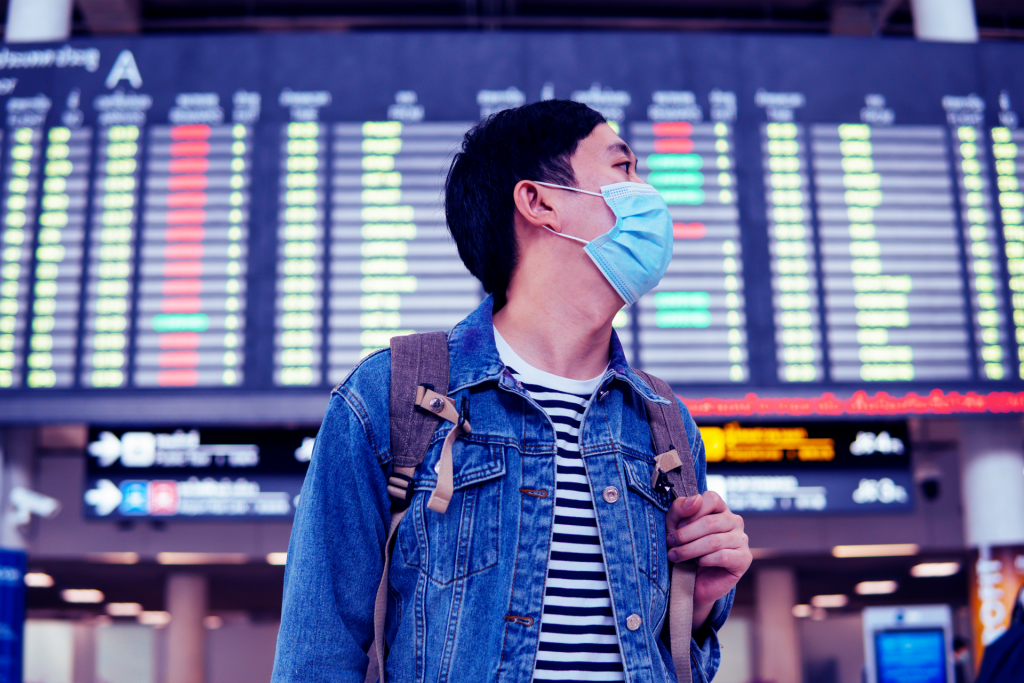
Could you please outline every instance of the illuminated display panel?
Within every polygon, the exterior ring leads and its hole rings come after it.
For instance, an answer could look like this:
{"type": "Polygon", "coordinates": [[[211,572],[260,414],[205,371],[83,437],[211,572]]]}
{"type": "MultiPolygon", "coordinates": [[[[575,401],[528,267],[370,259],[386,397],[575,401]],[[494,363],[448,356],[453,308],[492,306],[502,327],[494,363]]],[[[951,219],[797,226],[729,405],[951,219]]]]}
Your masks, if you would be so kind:
{"type": "Polygon", "coordinates": [[[732,127],[726,123],[659,122],[631,124],[629,143],[637,156],[637,171],[664,196],[671,212],[675,242],[672,262],[660,284],[638,302],[640,367],[672,383],[717,383],[740,382],[748,379],[742,260],[732,127]]]}
{"type": "Polygon", "coordinates": [[[278,265],[275,314],[274,383],[280,385],[318,385],[322,383],[325,231],[326,219],[327,189],[327,126],[316,122],[293,122],[282,127],[278,229],[278,265]]]}
{"type": "Polygon", "coordinates": [[[128,382],[130,332],[133,308],[133,285],[139,214],[139,188],[142,130],[136,125],[107,126],[99,130],[89,255],[85,292],[85,309],[81,384],[86,387],[107,388],[124,387],[128,382]]]}
{"type": "Polygon", "coordinates": [[[142,238],[134,385],[142,387],[233,386],[243,382],[249,190],[251,143],[251,129],[243,125],[209,126],[208,125],[154,126],[150,127],[144,219],[142,238]]]}
{"type": "Polygon", "coordinates": [[[329,382],[336,383],[364,356],[387,345],[393,335],[451,328],[477,306],[482,298],[479,282],[466,271],[447,232],[442,201],[443,179],[470,123],[404,123],[397,120],[334,125],[331,189],[331,234],[329,338],[329,382]]]}
{"type": "Polygon", "coordinates": [[[73,385],[78,337],[78,316],[88,192],[92,130],[85,128],[72,131],[64,127],[55,127],[48,130],[46,145],[40,210],[37,223],[35,277],[27,361],[28,369],[26,383],[29,388],[68,387],[73,385]]]}
{"type": "Polygon", "coordinates": [[[92,428],[90,432],[82,510],[86,518],[111,520],[248,518],[286,521],[293,516],[313,448],[316,429],[271,429],[261,428],[227,429],[186,428],[148,431],[118,429],[92,428]]]}
{"type": "Polygon", "coordinates": [[[762,425],[732,422],[719,426],[703,424],[700,429],[706,452],[708,487],[723,496],[732,509],[748,514],[812,514],[826,512],[896,512],[912,510],[914,485],[910,467],[910,442],[905,422],[867,422],[863,420],[856,422],[767,423],[762,425]]]}
{"type": "Polygon", "coordinates": [[[10,132],[8,152],[4,161],[4,176],[6,183],[3,193],[3,221],[0,225],[3,251],[0,278],[0,388],[21,387],[24,370],[27,323],[29,312],[29,291],[35,243],[34,230],[40,161],[43,140],[41,131],[36,128],[19,128],[10,132]]]}
{"type": "Polygon", "coordinates": [[[910,126],[875,127],[864,124],[816,125],[811,126],[813,160],[822,250],[831,380],[845,382],[969,380],[973,378],[958,234],[944,127],[910,126]]]}
{"type": "Polygon", "coordinates": [[[796,123],[772,122],[761,126],[761,148],[764,159],[768,236],[771,255],[773,307],[779,381],[788,382],[809,382],[824,379],[820,323],[821,312],[818,290],[818,276],[805,127],[796,123]]]}
{"type": "Polygon", "coordinates": [[[1024,193],[1020,187],[1024,177],[1024,156],[1021,149],[1024,145],[1024,130],[1013,130],[1002,126],[991,129],[992,153],[995,167],[1000,221],[1004,234],[1015,333],[1014,344],[1016,356],[1013,360],[1017,368],[1014,374],[1024,380],[1024,193]]]}
{"type": "Polygon", "coordinates": [[[977,350],[977,372],[980,379],[1001,380],[1008,376],[1010,371],[1006,355],[1006,306],[1002,288],[1003,270],[999,257],[998,234],[995,221],[991,188],[989,156],[981,127],[960,126],[951,130],[954,165],[961,211],[962,232],[965,243],[965,271],[971,306],[971,318],[974,344],[977,350]]]}
{"type": "Polygon", "coordinates": [[[130,399],[152,411],[184,410],[201,422],[240,414],[318,417],[325,391],[362,357],[400,332],[450,328],[481,300],[480,285],[464,269],[444,225],[439,198],[444,174],[466,127],[501,108],[553,96],[576,98],[600,109],[638,151],[641,172],[666,194],[675,224],[675,260],[660,289],[622,311],[615,323],[630,361],[669,380],[702,416],[1024,412],[1024,229],[1019,148],[1020,46],[861,45],[813,38],[734,36],[725,48],[719,36],[615,33],[622,48],[645,56],[623,67],[606,47],[610,34],[543,36],[553,48],[495,62],[492,51],[530,44],[538,35],[505,36],[498,40],[439,32],[420,35],[412,48],[407,34],[234,36],[141,40],[125,48],[77,38],[60,55],[94,51],[98,61],[22,67],[0,64],[0,102],[5,113],[0,160],[0,422],[37,420],[59,402],[64,418],[110,422],[130,399]],[[371,81],[351,78],[343,65],[368,53],[382,56],[371,81]],[[415,59],[430,50],[466,68],[438,70],[415,59]],[[186,57],[192,68],[169,70],[186,57]],[[806,68],[791,69],[796,54],[806,68]]]}

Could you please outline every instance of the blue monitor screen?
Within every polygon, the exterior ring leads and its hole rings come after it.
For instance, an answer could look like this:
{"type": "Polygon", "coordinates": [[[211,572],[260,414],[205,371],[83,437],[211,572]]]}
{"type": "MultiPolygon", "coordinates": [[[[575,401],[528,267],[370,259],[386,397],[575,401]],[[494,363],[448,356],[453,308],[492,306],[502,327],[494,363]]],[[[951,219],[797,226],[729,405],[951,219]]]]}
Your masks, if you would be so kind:
{"type": "Polygon", "coordinates": [[[878,683],[947,683],[946,668],[945,637],[942,629],[929,629],[925,630],[901,630],[883,631],[876,633],[875,637],[878,683]]]}

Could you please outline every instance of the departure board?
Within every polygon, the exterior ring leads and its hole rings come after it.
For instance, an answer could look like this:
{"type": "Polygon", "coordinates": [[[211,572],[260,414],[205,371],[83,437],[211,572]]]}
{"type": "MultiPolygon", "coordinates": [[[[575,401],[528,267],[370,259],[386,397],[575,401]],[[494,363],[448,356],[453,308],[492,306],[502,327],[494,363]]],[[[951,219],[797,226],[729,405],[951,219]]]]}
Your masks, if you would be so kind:
{"type": "Polygon", "coordinates": [[[733,134],[730,125],[724,122],[701,123],[679,122],[636,123],[631,126],[630,143],[637,157],[637,171],[664,196],[673,220],[674,257],[662,282],[638,302],[639,331],[642,365],[668,382],[742,382],[748,378],[745,332],[741,238],[737,205],[733,134]]]}
{"type": "Polygon", "coordinates": [[[773,315],[779,380],[785,382],[811,382],[823,378],[823,364],[816,242],[811,207],[810,179],[805,126],[789,122],[773,122],[762,125],[761,147],[763,158],[765,193],[772,272],[773,315]]]}
{"type": "Polygon", "coordinates": [[[1014,130],[1001,126],[991,130],[992,152],[995,167],[999,212],[1005,243],[1013,316],[1015,353],[1011,360],[1017,369],[1014,374],[1020,378],[1024,378],[1024,193],[1020,187],[1024,177],[1024,130],[1014,130]]]}
{"type": "Polygon", "coordinates": [[[278,267],[276,291],[274,381],[280,385],[316,385],[322,383],[323,341],[323,320],[325,263],[327,184],[327,132],[316,122],[294,122],[282,126],[278,226],[278,267]]]}
{"type": "Polygon", "coordinates": [[[446,225],[443,200],[445,177],[468,129],[498,111],[547,98],[574,99],[599,111],[637,155],[637,171],[666,199],[673,224],[673,260],[659,286],[616,314],[613,324],[630,364],[668,380],[697,416],[1024,412],[1024,136],[1015,107],[1024,100],[1021,45],[923,45],[911,41],[625,32],[531,33],[367,32],[80,40],[58,46],[7,47],[0,64],[0,414],[0,423],[54,418],[112,424],[155,419],[196,426],[226,420],[316,421],[330,388],[396,335],[452,328],[484,300],[485,292],[463,265],[446,225]]]}
{"type": "Polygon", "coordinates": [[[0,388],[14,388],[22,385],[30,298],[29,286],[35,243],[35,210],[42,139],[41,130],[24,127],[12,131],[13,142],[9,142],[4,167],[6,182],[3,193],[3,222],[0,228],[3,232],[3,260],[0,322],[0,388]]]}
{"type": "Polygon", "coordinates": [[[964,245],[965,269],[969,303],[970,322],[968,328],[973,334],[978,376],[987,379],[1000,380],[1007,376],[1009,370],[1005,351],[1007,339],[1005,319],[1007,308],[997,284],[1002,281],[1003,272],[998,258],[999,250],[990,182],[991,167],[983,133],[979,128],[971,126],[958,126],[951,130],[954,165],[964,245]]]}
{"type": "Polygon", "coordinates": [[[482,300],[480,284],[465,269],[447,232],[442,201],[443,179],[470,123],[404,123],[397,120],[334,125],[331,191],[331,245],[328,356],[330,383],[339,383],[363,356],[388,345],[393,335],[451,328],[482,300]]]}
{"type": "Polygon", "coordinates": [[[137,125],[106,126],[100,131],[97,149],[96,185],[85,292],[86,297],[81,382],[83,387],[112,388],[125,386],[128,378],[129,338],[134,298],[132,290],[139,219],[140,160],[142,148],[141,129],[137,125]]]}
{"type": "Polygon", "coordinates": [[[141,234],[141,257],[138,304],[139,312],[135,338],[136,359],[135,382],[138,386],[230,386],[242,383],[245,330],[245,285],[248,226],[248,161],[251,154],[250,129],[241,124],[218,126],[194,124],[173,126],[153,126],[149,135],[144,224],[141,234]]]}
{"type": "Polygon", "coordinates": [[[872,127],[866,124],[816,125],[811,128],[812,150],[821,236],[831,372],[833,381],[891,381],[971,379],[973,352],[964,301],[959,242],[944,128],[921,126],[872,127]]]}

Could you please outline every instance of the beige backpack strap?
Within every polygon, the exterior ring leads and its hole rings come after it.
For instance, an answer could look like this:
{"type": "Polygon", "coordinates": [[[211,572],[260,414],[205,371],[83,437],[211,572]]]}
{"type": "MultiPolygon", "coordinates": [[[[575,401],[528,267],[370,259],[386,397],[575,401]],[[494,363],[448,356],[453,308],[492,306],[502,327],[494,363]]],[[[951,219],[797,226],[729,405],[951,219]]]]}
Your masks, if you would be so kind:
{"type": "MultiPolygon", "coordinates": [[[[652,484],[655,489],[670,490],[675,497],[687,497],[698,493],[691,449],[675,394],[666,382],[645,372],[636,371],[657,394],[669,401],[669,406],[646,401],[649,425],[656,456],[652,484]]],[[[690,652],[693,615],[693,595],[695,583],[696,565],[693,561],[672,563],[669,614],[669,640],[676,675],[679,683],[692,683],[690,652]]]]}
{"type": "Polygon", "coordinates": [[[464,413],[460,414],[453,400],[438,391],[448,391],[449,360],[446,334],[442,331],[391,338],[391,378],[389,407],[392,467],[387,486],[392,503],[391,522],[384,550],[384,565],[374,604],[374,640],[367,654],[369,659],[365,682],[385,681],[386,646],[384,637],[390,564],[398,527],[406,512],[410,501],[415,470],[421,464],[431,437],[438,425],[437,417],[455,424],[446,437],[442,448],[437,483],[428,503],[429,509],[445,514],[453,492],[453,472],[452,451],[455,440],[463,433],[470,433],[471,427],[464,413]]]}

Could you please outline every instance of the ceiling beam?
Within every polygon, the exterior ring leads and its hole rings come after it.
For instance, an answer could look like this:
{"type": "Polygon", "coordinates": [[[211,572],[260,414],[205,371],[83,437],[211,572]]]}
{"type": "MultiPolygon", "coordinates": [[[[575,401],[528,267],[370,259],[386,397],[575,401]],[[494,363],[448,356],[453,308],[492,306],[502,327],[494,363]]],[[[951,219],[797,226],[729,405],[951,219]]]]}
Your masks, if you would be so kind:
{"type": "Polygon", "coordinates": [[[128,34],[139,33],[142,27],[141,0],[75,0],[76,5],[83,18],[84,22],[90,33],[98,35],[111,34],[128,34]]]}

